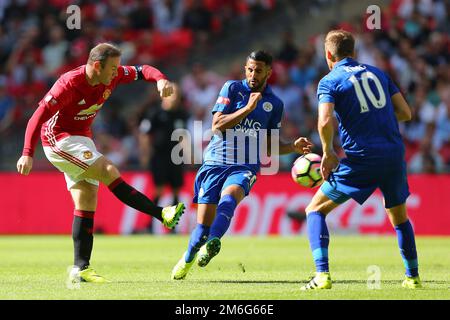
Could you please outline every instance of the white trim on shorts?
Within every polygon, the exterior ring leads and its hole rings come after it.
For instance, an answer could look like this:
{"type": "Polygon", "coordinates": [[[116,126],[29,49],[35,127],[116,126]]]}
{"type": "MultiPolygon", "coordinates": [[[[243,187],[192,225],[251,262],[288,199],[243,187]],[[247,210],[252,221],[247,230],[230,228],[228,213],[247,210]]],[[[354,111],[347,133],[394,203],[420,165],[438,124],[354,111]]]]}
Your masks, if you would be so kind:
{"type": "MultiPolygon", "coordinates": [[[[58,170],[64,173],[68,191],[78,182],[83,180],[94,185],[99,186],[99,180],[79,178],[89,167],[91,165],[103,155],[99,152],[97,150],[93,141],[89,137],[81,136],[69,136],[58,141],[57,142],[50,130],[46,130],[45,134],[51,146],[44,146],[44,151],[47,158],[58,170]]],[[[49,121],[49,127],[53,127],[57,118],[56,115],[49,121]]]]}

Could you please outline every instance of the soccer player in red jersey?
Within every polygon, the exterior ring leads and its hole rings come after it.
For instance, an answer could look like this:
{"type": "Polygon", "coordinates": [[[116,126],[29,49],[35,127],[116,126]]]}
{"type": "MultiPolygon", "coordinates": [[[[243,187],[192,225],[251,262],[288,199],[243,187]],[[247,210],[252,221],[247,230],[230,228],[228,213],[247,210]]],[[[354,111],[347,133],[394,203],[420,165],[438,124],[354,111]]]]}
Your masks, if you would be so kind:
{"type": "Polygon", "coordinates": [[[62,75],[39,103],[39,106],[30,119],[27,126],[22,155],[17,164],[18,173],[28,175],[32,169],[34,149],[40,132],[45,154],[49,161],[65,175],[67,186],[75,205],[72,233],[74,245],[74,267],[70,274],[71,279],[92,282],[103,282],[108,281],[97,274],[90,266],[90,260],[93,244],[93,220],[97,205],[98,182],[104,183],[119,200],[132,207],[159,220],[168,228],[174,228],[184,211],[184,205],[180,203],[174,206],[163,208],[159,207],[144,195],[129,185],[122,179],[117,167],[97,150],[92,140],[91,125],[96,115],[117,85],[141,79],[151,82],[156,81],[161,98],[169,97],[173,92],[173,86],[159,70],[148,65],[136,66],[120,66],[121,51],[109,43],[101,43],[91,50],[87,63],[62,75]]]}

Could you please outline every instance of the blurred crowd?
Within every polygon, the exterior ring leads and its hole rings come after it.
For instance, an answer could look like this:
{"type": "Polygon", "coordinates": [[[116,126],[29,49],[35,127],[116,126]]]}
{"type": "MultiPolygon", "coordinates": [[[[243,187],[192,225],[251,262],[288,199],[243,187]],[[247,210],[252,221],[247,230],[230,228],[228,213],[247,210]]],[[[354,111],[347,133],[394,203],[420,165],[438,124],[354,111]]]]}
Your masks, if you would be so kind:
{"type": "MultiPolygon", "coordinates": [[[[86,62],[90,47],[101,41],[110,41],[118,45],[123,51],[122,63],[131,65],[144,63],[161,67],[185,64],[191,52],[207,54],[213,40],[219,38],[237,19],[250,24],[253,17],[269,12],[281,4],[273,0],[144,0],[78,1],[56,0],[1,0],[0,7],[0,134],[2,142],[18,134],[22,140],[26,124],[38,102],[60,74],[86,62]],[[67,16],[66,9],[69,4],[79,4],[83,22],[81,30],[69,30],[64,26],[67,16]]],[[[368,30],[364,18],[359,16],[349,21],[332,24],[330,28],[342,28],[355,33],[357,41],[357,57],[360,62],[375,65],[386,71],[400,88],[413,110],[413,120],[400,126],[406,143],[408,165],[410,173],[441,173],[450,171],[450,2],[443,0],[394,0],[382,10],[381,30],[368,30]]],[[[311,137],[320,153],[320,141],[316,129],[317,109],[316,84],[328,71],[324,58],[323,41],[325,33],[312,35],[309,39],[299,39],[294,30],[286,29],[282,35],[273,35],[282,39],[279,47],[274,50],[273,74],[269,81],[274,91],[285,103],[284,125],[282,135],[288,141],[300,135],[311,137]]],[[[100,112],[93,128],[97,147],[121,168],[134,169],[147,167],[148,157],[142,154],[139,144],[145,121],[161,104],[157,93],[153,90],[129,112],[123,112],[125,106],[119,101],[111,99],[109,106],[100,112]]],[[[187,128],[192,133],[197,121],[203,121],[203,131],[211,124],[211,109],[224,82],[229,79],[243,79],[245,56],[240,61],[230,64],[227,74],[219,74],[196,62],[178,81],[180,88],[179,107],[188,114],[187,128]]],[[[19,157],[21,147],[15,144],[16,151],[5,147],[0,146],[0,162],[4,161],[4,155],[19,157]]],[[[296,156],[282,156],[281,167],[288,170],[296,156]]],[[[37,167],[45,168],[48,164],[38,159],[37,167]]],[[[193,143],[206,144],[199,135],[193,143]]]]}

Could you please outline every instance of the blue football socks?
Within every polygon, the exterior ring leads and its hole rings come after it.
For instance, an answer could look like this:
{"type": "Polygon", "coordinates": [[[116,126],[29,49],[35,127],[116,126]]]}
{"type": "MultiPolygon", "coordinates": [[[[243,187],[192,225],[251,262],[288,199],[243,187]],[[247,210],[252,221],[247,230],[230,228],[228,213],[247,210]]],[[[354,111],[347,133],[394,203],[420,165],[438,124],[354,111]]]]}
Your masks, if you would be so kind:
{"type": "Polygon", "coordinates": [[[397,233],[398,243],[400,250],[401,255],[406,269],[406,276],[410,277],[414,277],[418,276],[418,263],[416,247],[415,242],[414,232],[411,224],[409,220],[394,227],[397,233]]]}
{"type": "Polygon", "coordinates": [[[206,242],[210,231],[210,227],[202,224],[197,224],[197,225],[193,231],[192,231],[189,243],[187,252],[185,256],[185,260],[186,262],[190,262],[194,259],[196,254],[199,250],[206,242]]]}
{"type": "Polygon", "coordinates": [[[327,226],[325,220],[325,215],[319,212],[310,212],[307,216],[307,228],[310,245],[312,252],[317,272],[329,272],[328,254],[329,238],[329,234],[327,226]]]}
{"type": "Polygon", "coordinates": [[[216,213],[216,216],[211,228],[209,239],[216,238],[214,237],[221,238],[225,234],[231,224],[231,220],[234,214],[234,211],[237,205],[236,201],[233,196],[227,194],[222,197],[219,202],[216,213]]]}

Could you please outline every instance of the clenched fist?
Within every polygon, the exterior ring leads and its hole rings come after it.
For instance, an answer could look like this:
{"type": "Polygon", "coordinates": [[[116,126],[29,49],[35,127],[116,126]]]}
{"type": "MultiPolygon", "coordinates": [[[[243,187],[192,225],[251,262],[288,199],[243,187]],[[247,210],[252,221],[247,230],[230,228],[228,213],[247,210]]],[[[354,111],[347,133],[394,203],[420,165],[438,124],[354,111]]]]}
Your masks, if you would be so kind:
{"type": "Polygon", "coordinates": [[[165,79],[161,79],[157,81],[157,88],[159,92],[161,98],[165,98],[171,96],[173,93],[173,88],[172,83],[165,79]]]}
{"type": "Polygon", "coordinates": [[[257,104],[262,98],[262,93],[260,92],[252,92],[250,95],[247,105],[247,108],[249,108],[251,112],[252,111],[256,108],[257,104]]]}

